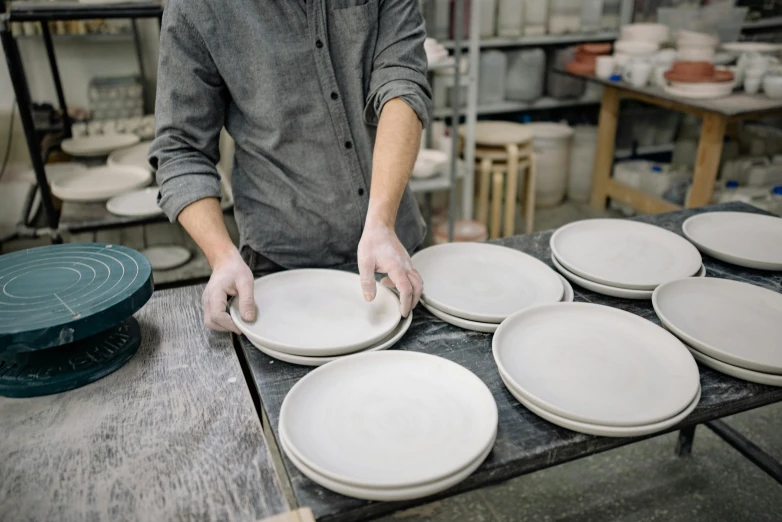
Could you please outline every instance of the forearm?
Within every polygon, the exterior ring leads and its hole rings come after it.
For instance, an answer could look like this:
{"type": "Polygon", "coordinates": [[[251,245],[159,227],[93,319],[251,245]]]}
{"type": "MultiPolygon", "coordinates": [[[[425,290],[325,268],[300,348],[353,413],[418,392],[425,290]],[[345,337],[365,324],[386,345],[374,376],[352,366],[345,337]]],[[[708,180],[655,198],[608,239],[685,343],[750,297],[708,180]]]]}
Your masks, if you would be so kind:
{"type": "Polygon", "coordinates": [[[373,165],[369,207],[367,221],[379,221],[393,229],[396,219],[398,208],[411,174],[419,150],[422,128],[422,124],[415,111],[401,99],[397,98],[389,101],[385,104],[379,119],[373,158],[373,165]]]}
{"type": "Polygon", "coordinates": [[[236,252],[236,248],[228,234],[219,200],[215,198],[205,198],[197,201],[184,208],[178,216],[178,220],[204,253],[211,267],[214,268],[221,260],[236,252]]]}

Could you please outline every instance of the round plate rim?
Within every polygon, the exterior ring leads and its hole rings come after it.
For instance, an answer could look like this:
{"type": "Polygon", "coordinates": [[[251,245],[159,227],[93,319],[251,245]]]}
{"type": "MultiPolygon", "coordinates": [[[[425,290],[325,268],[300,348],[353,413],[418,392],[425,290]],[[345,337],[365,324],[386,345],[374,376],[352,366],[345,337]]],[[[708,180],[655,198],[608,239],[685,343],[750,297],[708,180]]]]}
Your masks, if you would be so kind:
{"type": "MultiPolygon", "coordinates": [[[[355,362],[358,358],[381,357],[403,358],[415,360],[415,364],[447,364],[463,375],[462,380],[471,380],[484,396],[481,401],[490,411],[492,430],[496,437],[499,420],[499,414],[497,405],[493,395],[485,382],[472,372],[463,366],[448,359],[434,355],[418,352],[397,350],[395,351],[372,352],[357,354],[316,368],[303,377],[290,389],[281,406],[278,423],[278,430],[280,437],[290,441],[285,427],[287,418],[291,407],[288,398],[296,389],[306,385],[306,380],[317,372],[339,371],[340,366],[355,362]]],[[[436,476],[426,476],[415,481],[402,484],[386,483],[379,485],[372,485],[362,484],[348,477],[342,477],[335,473],[330,472],[311,462],[305,457],[291,444],[289,449],[310,468],[319,474],[345,484],[365,488],[371,487],[379,489],[384,488],[410,487],[433,482],[452,475],[465,468],[465,463],[458,464],[451,469],[436,476]]],[[[488,438],[481,450],[476,452],[468,462],[473,462],[485,448],[493,436],[488,438]]]]}
{"type": "Polygon", "coordinates": [[[153,213],[133,212],[121,212],[117,210],[116,206],[120,200],[126,199],[138,193],[155,191],[154,192],[159,193],[159,187],[145,187],[143,188],[137,189],[119,194],[109,199],[106,203],[106,209],[111,213],[117,216],[126,217],[138,217],[142,218],[159,216],[165,213],[160,209],[153,213]],[[113,211],[111,207],[115,207],[113,211]]]}
{"type": "Polygon", "coordinates": [[[107,161],[107,165],[112,166],[135,166],[148,169],[151,172],[155,172],[151,165],[147,162],[143,165],[135,163],[129,163],[123,162],[121,158],[123,154],[127,154],[137,148],[144,146],[148,149],[152,146],[153,140],[142,140],[131,145],[112,151],[108,156],[107,161]]]}
{"type": "Polygon", "coordinates": [[[782,271],[782,261],[776,263],[766,261],[754,260],[750,258],[732,254],[716,249],[705,244],[700,240],[694,237],[692,228],[699,221],[705,221],[719,214],[730,216],[741,215],[743,219],[746,216],[751,216],[751,219],[759,219],[763,221],[779,220],[780,224],[780,228],[782,228],[782,219],[775,217],[762,214],[757,214],[746,212],[738,212],[729,211],[725,212],[706,212],[692,216],[686,220],[682,225],[682,231],[685,237],[691,242],[702,252],[716,259],[738,266],[762,270],[778,271],[782,271]]]}
{"type": "Polygon", "coordinates": [[[782,375],[770,374],[747,369],[729,364],[709,356],[685,344],[692,354],[696,361],[716,371],[730,376],[735,378],[766,385],[775,386],[782,386],[782,375]]]}
{"type": "MultiPolygon", "coordinates": [[[[245,322],[240,316],[235,301],[229,306],[229,312],[234,323],[245,336],[255,342],[273,350],[296,355],[316,357],[337,356],[355,352],[378,342],[388,336],[396,327],[398,323],[402,319],[400,315],[396,324],[386,332],[374,336],[370,339],[353,346],[331,346],[323,348],[303,348],[284,344],[264,338],[248,329],[245,322]]],[[[334,277],[353,277],[358,289],[360,285],[360,279],[358,275],[352,272],[328,269],[297,269],[278,272],[254,280],[254,286],[260,282],[285,277],[295,277],[290,274],[303,273],[326,273],[334,277]]],[[[400,301],[391,290],[383,285],[378,284],[375,300],[382,294],[391,297],[397,305],[400,301]]]]}
{"type": "Polygon", "coordinates": [[[114,251],[121,251],[125,255],[133,259],[138,265],[141,282],[135,290],[126,299],[118,301],[99,311],[71,321],[61,320],[54,324],[29,330],[22,330],[21,327],[12,328],[0,333],[0,353],[12,353],[33,352],[64,344],[59,340],[49,340],[40,345],[41,335],[47,331],[54,329],[62,330],[67,325],[73,336],[69,342],[74,342],[99,333],[106,328],[94,325],[98,323],[104,324],[109,323],[114,324],[128,318],[142,308],[151,297],[154,289],[154,285],[151,266],[148,260],[135,250],[119,245],[96,243],[70,243],[62,245],[52,245],[14,252],[3,256],[21,256],[30,251],[40,249],[59,249],[63,247],[80,248],[88,248],[94,251],[110,249],[114,251]],[[95,319],[100,316],[100,320],[95,319]]]}
{"type": "Polygon", "coordinates": [[[317,367],[342,358],[351,356],[360,353],[381,351],[389,349],[395,345],[405,334],[409,329],[412,322],[413,312],[411,311],[407,318],[402,320],[391,336],[382,341],[380,344],[366,348],[354,353],[331,357],[315,357],[299,356],[277,351],[254,343],[248,337],[248,341],[256,348],[270,357],[291,364],[312,367],[317,367]]]}
{"type": "Polygon", "coordinates": [[[656,418],[651,421],[640,423],[636,421],[631,422],[613,423],[599,422],[582,415],[561,408],[525,389],[512,377],[505,367],[500,355],[500,345],[504,331],[522,315],[545,312],[544,308],[551,309],[562,309],[566,307],[573,309],[578,308],[595,310],[599,313],[614,314],[640,325],[644,328],[653,327],[660,330],[655,330],[662,334],[682,349],[688,356],[686,364],[695,385],[686,403],[681,407],[685,408],[692,400],[700,386],[700,375],[695,361],[685,348],[684,343],[670,332],[641,317],[626,311],[613,307],[591,303],[560,303],[520,312],[509,318],[498,331],[492,339],[492,353],[498,370],[508,378],[514,389],[519,390],[525,390],[523,394],[528,401],[545,410],[559,417],[582,423],[600,426],[623,427],[632,427],[643,426],[664,421],[664,419],[656,418]]]}
{"type": "Polygon", "coordinates": [[[173,265],[168,265],[162,268],[154,268],[150,259],[150,264],[154,272],[156,270],[161,271],[170,270],[185,265],[191,260],[193,256],[191,251],[185,247],[180,245],[159,245],[155,246],[149,247],[139,252],[147,258],[147,252],[151,250],[160,250],[164,249],[170,251],[177,251],[180,255],[177,263],[173,265]]]}
{"type": "MultiPolygon", "coordinates": [[[[54,180],[51,184],[51,189],[53,194],[63,201],[80,202],[96,202],[107,201],[112,198],[127,192],[134,191],[149,185],[152,179],[152,175],[150,171],[139,167],[126,165],[120,166],[113,166],[103,165],[103,166],[88,168],[85,173],[62,179],[54,180]],[[111,190],[107,189],[103,189],[87,196],[83,195],[74,195],[74,189],[71,187],[62,187],[63,183],[91,177],[100,176],[98,170],[106,170],[125,171],[126,174],[131,173],[134,177],[134,183],[128,182],[128,186],[111,190]]],[[[120,175],[113,173],[105,173],[108,175],[120,175]]]]}
{"type": "Polygon", "coordinates": [[[61,144],[62,150],[68,154],[75,157],[97,157],[106,156],[115,150],[132,146],[140,142],[140,137],[134,134],[124,133],[94,136],[87,136],[76,138],[66,138],[61,144]],[[97,148],[87,151],[67,150],[71,148],[71,144],[79,141],[86,142],[93,138],[107,136],[127,136],[126,143],[117,146],[97,148]]]}
{"type": "MultiPolygon", "coordinates": [[[[761,373],[768,373],[782,375],[782,366],[775,368],[723,351],[718,348],[697,340],[673,324],[670,319],[660,310],[659,294],[675,284],[683,284],[681,279],[664,284],[654,291],[652,298],[652,303],[655,313],[665,328],[670,331],[686,345],[725,363],[761,373]]],[[[721,278],[704,278],[704,284],[723,284],[747,287],[764,291],[778,299],[782,299],[782,295],[762,287],[739,281],[721,278]]]]}
{"type": "Polygon", "coordinates": [[[636,221],[621,219],[601,218],[576,221],[563,226],[556,230],[552,235],[549,242],[550,250],[562,266],[566,268],[570,273],[576,274],[587,280],[599,283],[616,288],[623,288],[631,290],[652,290],[662,283],[634,284],[624,284],[620,285],[589,273],[574,266],[562,256],[560,251],[557,247],[557,240],[569,230],[589,224],[601,222],[606,223],[621,223],[639,227],[648,230],[654,229],[658,231],[666,232],[676,238],[678,238],[694,250],[698,257],[698,267],[694,270],[692,270],[692,274],[696,274],[703,262],[698,249],[683,237],[669,230],[650,224],[636,221]]]}
{"type": "MultiPolygon", "coordinates": [[[[418,252],[411,257],[414,267],[417,259],[435,250],[442,250],[458,248],[476,248],[490,250],[497,252],[503,252],[517,257],[533,264],[542,270],[544,268],[557,276],[557,273],[542,261],[530,255],[518,250],[503,246],[488,243],[470,242],[460,242],[456,243],[447,243],[426,248],[418,252]]],[[[486,323],[500,323],[507,317],[475,313],[458,309],[448,305],[437,299],[432,299],[427,293],[425,284],[422,296],[429,304],[450,315],[471,321],[486,323]]],[[[564,287],[558,277],[555,278],[560,287],[558,299],[561,300],[564,293],[564,287]]]]}

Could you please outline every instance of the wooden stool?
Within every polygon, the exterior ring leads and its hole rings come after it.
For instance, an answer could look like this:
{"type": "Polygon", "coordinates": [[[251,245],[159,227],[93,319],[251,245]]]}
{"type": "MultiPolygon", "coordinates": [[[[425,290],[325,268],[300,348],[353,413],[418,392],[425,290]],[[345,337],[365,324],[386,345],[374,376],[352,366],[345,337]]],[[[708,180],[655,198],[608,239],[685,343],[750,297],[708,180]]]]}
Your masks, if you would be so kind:
{"type": "MultiPolygon", "coordinates": [[[[476,164],[478,168],[478,195],[477,220],[488,226],[490,239],[512,236],[515,230],[515,216],[520,170],[526,171],[524,213],[525,211],[525,233],[532,233],[534,228],[536,163],[534,155],[532,132],[524,125],[509,122],[482,121],[477,123],[475,131],[476,149],[476,164]],[[489,195],[491,191],[491,215],[489,215],[489,195]],[[503,198],[505,206],[503,222],[503,198]]],[[[461,131],[462,137],[467,130],[463,125],[461,131]]]]}

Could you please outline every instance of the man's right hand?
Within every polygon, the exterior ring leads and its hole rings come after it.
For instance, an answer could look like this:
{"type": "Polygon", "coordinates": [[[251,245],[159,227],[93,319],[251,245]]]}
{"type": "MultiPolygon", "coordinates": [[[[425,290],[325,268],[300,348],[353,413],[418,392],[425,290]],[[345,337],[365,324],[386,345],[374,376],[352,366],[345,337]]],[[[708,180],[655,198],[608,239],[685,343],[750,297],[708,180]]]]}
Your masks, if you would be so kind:
{"type": "Polygon", "coordinates": [[[219,331],[229,331],[237,334],[241,333],[226,310],[229,296],[238,298],[239,310],[243,319],[247,321],[254,321],[256,314],[256,309],[254,299],[254,280],[252,272],[235,247],[216,261],[213,266],[213,272],[203,294],[204,323],[207,328],[219,331]]]}

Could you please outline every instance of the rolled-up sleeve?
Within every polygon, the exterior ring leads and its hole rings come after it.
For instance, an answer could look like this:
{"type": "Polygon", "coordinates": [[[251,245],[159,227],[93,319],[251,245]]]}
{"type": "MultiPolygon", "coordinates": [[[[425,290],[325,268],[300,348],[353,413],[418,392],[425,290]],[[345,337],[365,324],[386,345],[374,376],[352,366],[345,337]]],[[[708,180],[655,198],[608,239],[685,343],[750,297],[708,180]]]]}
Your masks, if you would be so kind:
{"type": "Polygon", "coordinates": [[[377,125],[380,114],[385,103],[394,98],[399,98],[406,102],[417,114],[424,127],[429,124],[432,108],[432,94],[427,78],[427,62],[424,46],[426,36],[423,18],[420,12],[418,0],[380,0],[378,35],[370,84],[370,91],[364,113],[364,122],[370,125],[377,125]]]}
{"type": "Polygon", "coordinates": [[[150,164],[157,169],[156,178],[160,188],[159,205],[171,221],[175,221],[182,210],[192,203],[205,198],[221,198],[220,177],[215,166],[219,159],[219,134],[224,123],[227,91],[201,35],[186,17],[187,0],[170,0],[165,8],[161,30],[160,53],[156,101],[156,137],[151,146],[149,158],[150,164]]]}

